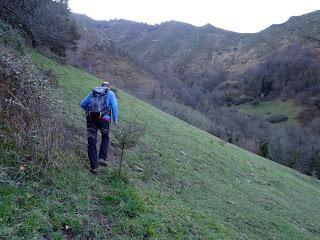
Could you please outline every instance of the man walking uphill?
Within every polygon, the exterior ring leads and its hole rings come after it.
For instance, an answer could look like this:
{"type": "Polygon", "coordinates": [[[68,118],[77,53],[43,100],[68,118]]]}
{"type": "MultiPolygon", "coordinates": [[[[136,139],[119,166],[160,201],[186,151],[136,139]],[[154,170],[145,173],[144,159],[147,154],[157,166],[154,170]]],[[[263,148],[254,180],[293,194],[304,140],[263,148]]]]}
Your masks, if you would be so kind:
{"type": "Polygon", "coordinates": [[[101,87],[94,87],[92,91],[84,98],[80,104],[82,108],[86,111],[87,130],[88,144],[88,156],[90,161],[91,167],[91,172],[96,175],[98,171],[98,165],[100,164],[107,167],[107,160],[109,144],[109,131],[110,127],[111,119],[113,120],[115,125],[117,124],[118,110],[117,101],[114,92],[110,91],[111,86],[109,82],[104,82],[101,87]],[[97,153],[97,134],[98,128],[102,135],[101,146],[100,144],[99,156],[97,153]]]}

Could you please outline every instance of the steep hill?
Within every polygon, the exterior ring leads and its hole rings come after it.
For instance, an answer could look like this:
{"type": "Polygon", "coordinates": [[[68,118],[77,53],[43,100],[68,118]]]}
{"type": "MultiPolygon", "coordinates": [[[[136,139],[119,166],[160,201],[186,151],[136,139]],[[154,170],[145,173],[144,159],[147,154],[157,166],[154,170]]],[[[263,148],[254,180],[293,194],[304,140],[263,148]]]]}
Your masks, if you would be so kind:
{"type": "MultiPolygon", "coordinates": [[[[258,33],[248,34],[231,32],[213,26],[209,24],[202,27],[197,27],[181,22],[171,21],[156,25],[150,25],[124,20],[102,21],[95,21],[84,15],[75,14],[74,16],[79,25],[93,30],[99,38],[103,37],[104,41],[112,45],[125,54],[141,68],[153,75],[156,80],[172,91],[169,96],[176,94],[182,103],[196,107],[188,98],[190,94],[199,101],[198,105],[203,107],[208,101],[212,104],[237,103],[247,101],[255,97],[259,97],[273,99],[279,97],[296,100],[305,105],[312,105],[311,99],[301,100],[302,96],[314,97],[314,94],[306,93],[306,85],[310,86],[310,80],[292,79],[291,66],[305,64],[301,69],[301,75],[309,71],[312,76],[312,89],[318,86],[318,74],[308,68],[311,64],[319,68],[320,62],[309,59],[309,57],[317,59],[319,55],[320,41],[320,12],[316,11],[305,15],[292,17],[285,23],[272,26],[258,33]],[[269,71],[279,76],[268,83],[262,83],[252,72],[261,70],[259,76],[269,71]],[[275,66],[288,65],[288,69],[267,69],[273,59],[275,66]],[[251,90],[247,79],[254,81],[255,89],[251,90]],[[292,46],[300,45],[298,50],[291,50],[292,46]],[[312,57],[308,55],[307,51],[314,52],[312,57]],[[287,63],[285,58],[292,58],[291,62],[287,63]],[[289,76],[285,79],[280,78],[284,76],[289,76]]],[[[271,78],[267,73],[265,79],[271,78]]],[[[294,72],[294,76],[300,73],[294,72]]]]}
{"type": "MultiPolygon", "coordinates": [[[[70,119],[70,128],[74,134],[73,138],[78,142],[78,147],[64,152],[63,167],[50,171],[51,181],[45,182],[27,181],[20,185],[7,178],[0,186],[1,197],[0,202],[0,237],[5,238],[63,238],[162,239],[320,239],[320,225],[319,221],[320,207],[320,183],[316,180],[227,143],[153,107],[117,89],[120,109],[119,129],[134,118],[145,125],[147,130],[140,145],[127,155],[127,176],[119,179],[112,171],[101,170],[97,178],[91,176],[86,168],[87,161],[85,151],[85,125],[82,111],[79,107],[79,102],[94,85],[100,84],[101,80],[70,66],[62,66],[36,53],[32,53],[33,62],[44,69],[50,69],[56,74],[59,83],[57,88],[52,90],[52,97],[59,99],[61,113],[70,119]]],[[[10,166],[2,165],[3,171],[7,170],[10,166]]],[[[116,166],[117,158],[112,162],[116,166]]]]}
{"type": "MultiPolygon", "coordinates": [[[[124,89],[138,97],[146,99],[154,97],[156,89],[159,93],[160,86],[164,88],[160,82],[155,78],[153,74],[144,69],[133,61],[126,52],[122,50],[114,44],[106,39],[107,38],[96,29],[84,25],[80,25],[77,30],[81,36],[76,51],[70,49],[67,52],[67,61],[71,64],[80,67],[86,71],[95,75],[106,81],[110,81],[112,84],[124,89]]],[[[173,92],[168,89],[165,89],[169,96],[173,92]]]]}

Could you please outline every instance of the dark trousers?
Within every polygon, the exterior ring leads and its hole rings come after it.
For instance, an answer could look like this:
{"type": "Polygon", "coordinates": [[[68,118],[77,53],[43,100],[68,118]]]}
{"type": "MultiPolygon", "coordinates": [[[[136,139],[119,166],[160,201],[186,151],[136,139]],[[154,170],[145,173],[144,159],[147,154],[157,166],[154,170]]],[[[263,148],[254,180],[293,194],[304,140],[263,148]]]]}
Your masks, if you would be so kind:
{"type": "Polygon", "coordinates": [[[102,119],[92,117],[88,115],[87,118],[87,126],[88,148],[88,155],[92,169],[94,169],[98,168],[99,163],[99,159],[102,159],[106,160],[108,155],[109,141],[109,133],[110,125],[109,121],[102,119]],[[96,144],[97,146],[97,133],[98,129],[99,129],[102,135],[102,139],[99,152],[99,158],[98,157],[96,144]]]}

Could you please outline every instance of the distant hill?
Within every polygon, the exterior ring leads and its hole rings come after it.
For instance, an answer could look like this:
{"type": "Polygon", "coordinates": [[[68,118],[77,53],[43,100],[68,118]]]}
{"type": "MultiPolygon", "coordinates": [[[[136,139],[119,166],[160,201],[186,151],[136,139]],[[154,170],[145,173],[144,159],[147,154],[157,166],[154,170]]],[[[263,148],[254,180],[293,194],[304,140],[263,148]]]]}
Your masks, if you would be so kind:
{"type": "Polygon", "coordinates": [[[159,89],[161,84],[148,72],[135,63],[128,55],[128,54],[120,50],[116,45],[109,41],[98,31],[94,28],[92,28],[82,25],[84,26],[79,26],[78,31],[81,35],[81,38],[78,42],[78,46],[76,51],[69,49],[67,53],[67,58],[68,62],[100,77],[106,81],[111,81],[112,84],[125,89],[137,96],[143,98],[150,98],[154,94],[153,89],[159,89]]]}
{"type": "MultiPolygon", "coordinates": [[[[240,96],[244,94],[256,97],[263,92],[265,97],[269,92],[264,93],[259,84],[259,90],[253,93],[246,92],[242,80],[247,78],[248,71],[256,68],[274,56],[285,55],[288,48],[294,44],[300,44],[302,49],[306,48],[319,52],[320,44],[320,10],[297,17],[292,17],[285,23],[271,26],[261,32],[246,34],[227,31],[213,26],[209,24],[202,27],[197,27],[181,22],[171,21],[156,25],[151,25],[124,20],[100,21],[95,21],[84,15],[73,14],[79,25],[94,32],[91,37],[103,40],[105,44],[110,44],[128,56],[138,67],[152,74],[158,82],[163,83],[167,88],[181,96],[186,94],[180,89],[185,88],[186,92],[191,88],[199,95],[205,95],[201,101],[226,92],[232,100],[238,100],[240,96]]],[[[79,51],[84,51],[81,45],[79,51]]],[[[289,79],[287,86],[291,84],[289,79]]],[[[281,92],[274,96],[280,96],[281,92]]],[[[142,89],[146,86],[141,85],[142,89]]]]}

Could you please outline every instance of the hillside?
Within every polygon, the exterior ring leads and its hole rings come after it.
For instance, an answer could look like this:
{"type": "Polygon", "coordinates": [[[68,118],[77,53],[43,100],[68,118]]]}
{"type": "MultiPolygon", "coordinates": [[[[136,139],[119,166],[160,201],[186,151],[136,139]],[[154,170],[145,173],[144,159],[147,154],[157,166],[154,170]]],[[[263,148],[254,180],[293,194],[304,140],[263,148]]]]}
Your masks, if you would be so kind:
{"type": "Polygon", "coordinates": [[[285,50],[293,44],[298,43],[317,52],[319,48],[320,34],[319,24],[320,20],[320,12],[316,11],[305,15],[292,17],[285,23],[271,26],[263,31],[251,34],[237,33],[220,29],[208,24],[202,27],[197,27],[181,22],[171,21],[156,25],[149,25],[125,20],[97,21],[91,19],[84,15],[73,14],[79,25],[95,31],[98,38],[103,38],[105,42],[110,42],[119,49],[127,54],[143,69],[147,70],[158,76],[157,80],[162,82],[172,90],[181,91],[181,86],[188,88],[200,88],[204,93],[208,92],[208,99],[215,91],[228,90],[232,97],[236,98],[244,92],[240,83],[241,79],[246,77],[246,71],[255,68],[264,63],[267,58],[279,55],[288,55],[285,50]]]}
{"type": "MultiPolygon", "coordinates": [[[[145,124],[147,130],[140,145],[128,155],[127,173],[121,178],[117,177],[112,170],[101,169],[97,178],[91,176],[86,167],[88,163],[86,155],[85,124],[79,102],[94,85],[100,84],[100,80],[71,66],[62,66],[36,53],[32,53],[33,62],[44,69],[52,69],[58,79],[58,86],[52,90],[51,97],[59,99],[60,113],[69,119],[70,128],[74,134],[73,138],[78,144],[76,149],[68,149],[64,152],[63,167],[50,169],[50,181],[26,180],[19,184],[9,179],[2,180],[0,186],[0,238],[26,239],[39,238],[72,239],[76,238],[101,239],[237,239],[320,239],[320,224],[318,220],[320,212],[320,183],[316,180],[227,143],[153,107],[117,89],[120,108],[119,129],[134,118],[145,124]],[[136,171],[137,166],[144,171],[136,171]]],[[[4,174],[11,166],[1,165],[4,174]]],[[[117,158],[113,156],[113,164],[115,167],[117,158]]]]}
{"type": "MultiPolygon", "coordinates": [[[[110,82],[136,96],[145,99],[154,97],[155,90],[159,91],[161,84],[153,75],[153,74],[144,69],[133,61],[128,54],[123,51],[114,44],[106,39],[100,32],[93,28],[86,26],[79,25],[78,30],[81,37],[77,43],[77,49],[76,51],[69,49],[67,52],[67,63],[77,66],[90,73],[94,74],[100,78],[110,82]]],[[[166,90],[170,96],[171,91],[166,90]]]]}

